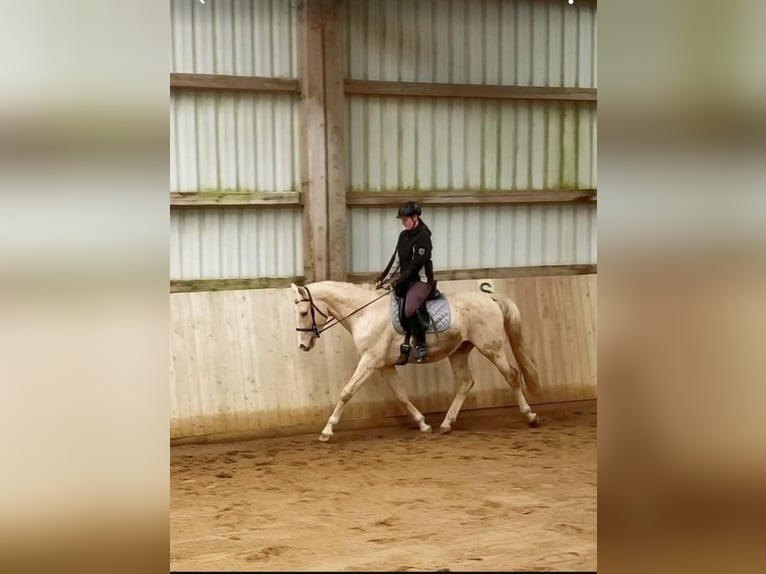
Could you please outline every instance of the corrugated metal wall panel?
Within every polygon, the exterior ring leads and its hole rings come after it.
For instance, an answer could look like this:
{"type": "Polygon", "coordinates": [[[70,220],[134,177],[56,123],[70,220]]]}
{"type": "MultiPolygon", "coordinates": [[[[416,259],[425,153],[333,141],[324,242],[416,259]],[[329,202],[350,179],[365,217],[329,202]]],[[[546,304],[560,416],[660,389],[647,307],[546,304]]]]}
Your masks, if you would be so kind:
{"type": "Polygon", "coordinates": [[[355,79],[539,86],[596,87],[596,3],[576,2],[570,6],[563,0],[529,0],[523,1],[489,0],[344,0],[346,76],[355,79]]]}
{"type": "MultiPolygon", "coordinates": [[[[551,265],[596,264],[596,209],[594,205],[557,205],[482,207],[428,207],[424,209],[424,220],[433,232],[434,251],[433,256],[435,270],[551,265]]],[[[375,272],[382,271],[393,252],[401,227],[397,220],[393,209],[357,207],[349,210],[349,238],[347,254],[351,272],[375,272]]]]}
{"type": "Polygon", "coordinates": [[[294,0],[212,0],[203,4],[197,0],[171,0],[171,57],[170,68],[172,72],[297,78],[297,19],[296,4],[294,0]]]}
{"type": "MultiPolygon", "coordinates": [[[[172,92],[170,105],[171,135],[171,191],[283,192],[299,190],[299,98],[289,95],[217,93],[177,90],[172,92]]],[[[295,0],[216,0],[203,4],[196,0],[171,0],[171,72],[277,77],[297,77],[297,13],[295,0]]],[[[220,207],[198,208],[171,208],[171,279],[218,279],[301,275],[303,270],[301,209],[292,208],[220,207]]]]}
{"type": "Polygon", "coordinates": [[[590,103],[560,102],[537,102],[350,96],[348,100],[347,130],[348,184],[352,191],[407,190],[484,190],[596,188],[595,166],[596,148],[596,107],[590,103]]]}
{"type": "Polygon", "coordinates": [[[188,92],[175,92],[170,102],[171,134],[171,191],[204,191],[219,190],[242,191],[293,191],[298,189],[299,174],[298,147],[299,130],[298,99],[288,95],[217,94],[188,92]]]}
{"type": "MultiPolygon", "coordinates": [[[[596,188],[596,113],[595,102],[543,102],[349,96],[347,115],[348,184],[351,191],[404,191],[431,190],[528,190],[596,188]]],[[[596,88],[596,3],[528,0],[363,0],[345,2],[346,73],[351,79],[596,88]]],[[[428,209],[425,217],[436,236],[435,265],[444,269],[580,264],[596,263],[596,205],[543,206],[428,209]]],[[[389,210],[356,208],[350,210],[348,255],[352,272],[378,271],[389,258],[399,229],[389,210]]]]}
{"type": "MultiPolygon", "coordinates": [[[[350,190],[466,190],[588,188],[596,186],[596,109],[592,103],[574,103],[350,97],[348,101],[348,178],[350,190]]],[[[346,60],[349,77],[369,79],[578,86],[595,86],[595,5],[579,3],[487,0],[367,0],[344,3],[346,60]]],[[[176,91],[171,99],[171,191],[289,191],[299,189],[299,100],[289,95],[212,94],[176,91]]],[[[172,70],[190,72],[296,76],[296,8],[291,0],[197,2],[174,0],[171,5],[173,29],[172,70]]],[[[436,256],[440,268],[459,268],[595,262],[595,214],[570,218],[580,224],[556,230],[554,220],[568,221],[564,208],[532,208],[439,210],[432,226],[447,237],[462,237],[467,244],[436,256]],[[482,238],[495,226],[502,237],[507,222],[514,230],[528,229],[528,245],[519,234],[512,255],[482,238]],[[560,241],[575,248],[552,247],[561,238],[568,238],[576,228],[576,239],[560,241]],[[471,252],[469,244],[486,243],[488,248],[471,252]]],[[[214,208],[184,215],[174,209],[177,228],[195,230],[179,234],[173,267],[174,278],[263,276],[283,263],[254,265],[241,252],[241,236],[230,209],[214,218],[214,208]],[[193,248],[202,236],[213,242],[213,248],[193,248]],[[218,253],[233,253],[225,262],[218,253]]],[[[377,269],[382,261],[373,233],[365,233],[363,218],[375,218],[375,210],[353,210],[351,220],[354,253],[350,253],[350,272],[377,269]]],[[[260,216],[259,229],[276,228],[275,211],[267,210],[260,216]]],[[[302,262],[293,258],[285,267],[302,270],[302,262]]],[[[288,228],[300,227],[296,209],[288,228]]],[[[246,209],[241,218],[252,220],[255,212],[246,209]]]]}
{"type": "Polygon", "coordinates": [[[221,207],[199,208],[182,207],[170,209],[170,245],[171,279],[216,279],[299,276],[303,274],[302,218],[300,209],[293,208],[221,207]]]}

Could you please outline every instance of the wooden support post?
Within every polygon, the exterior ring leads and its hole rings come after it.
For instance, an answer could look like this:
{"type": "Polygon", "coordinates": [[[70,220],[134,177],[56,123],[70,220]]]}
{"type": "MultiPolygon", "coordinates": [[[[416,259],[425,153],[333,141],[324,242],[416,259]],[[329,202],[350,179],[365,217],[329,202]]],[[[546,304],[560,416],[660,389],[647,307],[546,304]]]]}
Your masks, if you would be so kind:
{"type": "Polygon", "coordinates": [[[301,189],[303,193],[304,265],[307,281],[318,281],[327,279],[346,280],[346,223],[345,100],[343,66],[341,9],[340,0],[304,0],[300,7],[301,37],[301,189]]]}
{"type": "Polygon", "coordinates": [[[300,74],[301,96],[300,118],[301,189],[304,200],[303,218],[304,246],[304,268],[307,282],[329,279],[328,252],[328,226],[326,160],[325,115],[322,9],[321,0],[304,0],[299,6],[300,36],[300,74]]]}
{"type": "Polygon", "coordinates": [[[329,274],[330,279],[344,281],[347,277],[346,261],[347,243],[346,212],[347,214],[346,197],[345,123],[346,113],[344,86],[342,21],[341,0],[324,0],[324,56],[325,104],[327,139],[327,199],[329,232],[328,236],[329,274]]]}

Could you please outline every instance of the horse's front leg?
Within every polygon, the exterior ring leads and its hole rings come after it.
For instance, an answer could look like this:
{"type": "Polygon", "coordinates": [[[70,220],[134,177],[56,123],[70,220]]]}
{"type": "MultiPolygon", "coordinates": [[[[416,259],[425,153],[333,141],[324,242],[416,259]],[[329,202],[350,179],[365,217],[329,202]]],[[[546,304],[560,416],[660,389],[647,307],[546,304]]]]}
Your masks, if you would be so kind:
{"type": "Polygon", "coordinates": [[[364,355],[358,364],[356,369],[349,381],[342,390],[340,399],[336,405],[332,414],[329,418],[326,425],[320,435],[319,440],[325,442],[329,440],[333,434],[333,426],[338,423],[342,412],[346,404],[365,381],[369,379],[372,374],[376,369],[375,362],[364,355]]]}

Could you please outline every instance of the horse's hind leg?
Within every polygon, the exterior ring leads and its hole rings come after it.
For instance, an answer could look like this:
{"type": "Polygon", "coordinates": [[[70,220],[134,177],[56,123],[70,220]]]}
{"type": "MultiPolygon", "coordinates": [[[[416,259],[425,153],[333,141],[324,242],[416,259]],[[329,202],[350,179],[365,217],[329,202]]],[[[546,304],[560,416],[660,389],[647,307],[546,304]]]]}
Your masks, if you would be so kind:
{"type": "Polygon", "coordinates": [[[523,393],[519,379],[519,375],[518,370],[511,366],[501,346],[499,350],[489,347],[477,347],[481,353],[491,361],[496,366],[516,395],[518,404],[521,412],[526,418],[530,427],[537,427],[539,423],[539,418],[537,414],[532,411],[523,393]]]}
{"type": "Polygon", "coordinates": [[[452,403],[443,421],[440,426],[440,432],[445,433],[450,432],[452,423],[456,420],[459,412],[468,393],[474,385],[474,381],[471,374],[468,363],[468,357],[474,346],[468,346],[461,348],[453,354],[449,356],[450,363],[455,377],[457,391],[452,403]]]}
{"type": "Polygon", "coordinates": [[[381,375],[386,381],[392,390],[397,399],[401,402],[412,416],[422,432],[431,432],[431,426],[425,423],[425,418],[421,412],[416,408],[410,400],[394,367],[385,367],[379,370],[381,375]]]}

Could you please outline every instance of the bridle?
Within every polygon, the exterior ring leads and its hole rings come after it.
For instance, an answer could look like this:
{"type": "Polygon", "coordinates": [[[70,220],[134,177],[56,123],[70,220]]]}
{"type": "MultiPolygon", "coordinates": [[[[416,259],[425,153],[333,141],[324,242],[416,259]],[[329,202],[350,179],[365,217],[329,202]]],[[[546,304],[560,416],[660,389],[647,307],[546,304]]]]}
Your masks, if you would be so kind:
{"type": "Polygon", "coordinates": [[[327,322],[322,329],[319,329],[316,321],[315,312],[320,314],[329,321],[331,318],[317,307],[313,300],[310,290],[306,286],[302,287],[308,295],[308,299],[300,299],[295,302],[308,302],[310,305],[310,309],[312,322],[312,326],[308,328],[297,327],[295,331],[304,332],[312,332],[318,338],[320,337],[320,333],[329,328],[327,322]]]}
{"type": "Polygon", "coordinates": [[[299,299],[295,303],[304,302],[308,302],[310,306],[312,325],[311,327],[297,327],[295,331],[302,332],[312,332],[316,338],[320,338],[321,333],[338,324],[350,317],[361,310],[389,294],[390,287],[386,289],[384,293],[361,307],[355,310],[340,320],[334,319],[322,311],[315,303],[308,287],[302,286],[309,298],[299,299]],[[317,326],[315,313],[318,313],[327,319],[328,321],[321,329],[317,326]],[[333,319],[335,322],[331,322],[333,319]]]}

